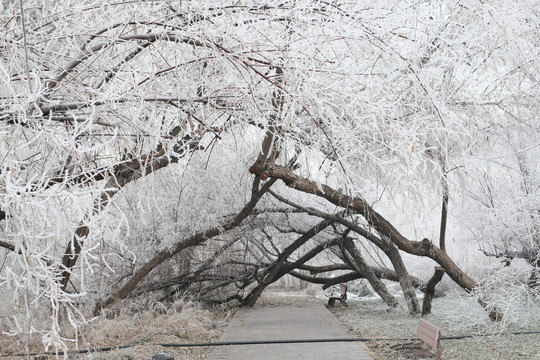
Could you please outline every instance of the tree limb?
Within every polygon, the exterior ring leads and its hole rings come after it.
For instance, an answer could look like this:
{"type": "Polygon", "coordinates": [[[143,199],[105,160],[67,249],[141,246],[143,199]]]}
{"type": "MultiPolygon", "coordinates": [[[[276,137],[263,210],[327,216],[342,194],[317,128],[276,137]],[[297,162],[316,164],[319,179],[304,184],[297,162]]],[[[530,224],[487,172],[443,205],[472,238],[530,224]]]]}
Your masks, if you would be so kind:
{"type": "MultiPolygon", "coordinates": [[[[399,278],[399,282],[404,294],[410,314],[418,313],[421,310],[408,273],[396,246],[383,234],[379,237],[355,223],[344,219],[343,217],[330,214],[315,209],[303,207],[288,200],[278,195],[274,192],[270,190],[270,194],[283,202],[296,208],[301,209],[309,214],[331,220],[345,226],[373,243],[383,251],[389,258],[399,278]]],[[[355,212],[354,209],[346,209],[350,212],[355,212]]]]}
{"type": "MultiPolygon", "coordinates": [[[[478,285],[452,261],[449,256],[427,239],[420,241],[411,241],[401,234],[389,221],[376,211],[361,197],[347,195],[324,184],[319,184],[297,175],[285,167],[273,164],[268,164],[265,170],[270,177],[283,180],[287,186],[300,191],[318,196],[327,200],[333,204],[347,209],[351,209],[362,215],[369,225],[392,241],[399,249],[411,254],[429,257],[444,267],[448,275],[459,285],[468,292],[472,292],[478,285]]],[[[484,294],[480,294],[478,298],[480,305],[488,311],[490,319],[496,321],[502,320],[503,314],[501,310],[496,306],[491,304],[488,296],[484,294]]]]}
{"type": "Polygon", "coordinates": [[[94,310],[94,314],[98,315],[103,308],[108,308],[113,306],[128,295],[139,283],[143,278],[157,266],[181,251],[189,247],[197,245],[206,240],[236,227],[248,216],[249,216],[262,196],[269,190],[276,180],[270,180],[259,189],[260,180],[257,177],[253,182],[251,199],[237,215],[230,221],[221,224],[217,226],[189,237],[180,242],[171,250],[160,252],[140,268],[123,287],[111,295],[106,299],[97,303],[94,310]]]}

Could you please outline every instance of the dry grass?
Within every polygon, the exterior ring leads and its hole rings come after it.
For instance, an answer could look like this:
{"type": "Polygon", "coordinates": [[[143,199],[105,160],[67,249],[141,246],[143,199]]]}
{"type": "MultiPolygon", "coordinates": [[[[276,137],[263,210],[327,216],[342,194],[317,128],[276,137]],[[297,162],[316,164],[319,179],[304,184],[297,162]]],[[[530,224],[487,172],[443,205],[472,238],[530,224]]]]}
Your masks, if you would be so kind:
{"type": "MultiPolygon", "coordinates": [[[[482,319],[487,319],[487,314],[473,301],[468,301],[451,296],[433,300],[433,313],[423,318],[440,328],[443,336],[465,336],[464,338],[449,340],[443,339],[441,343],[443,348],[443,359],[448,360],[476,359],[481,360],[513,360],[517,359],[530,360],[540,360],[540,334],[509,335],[510,332],[525,332],[535,330],[540,330],[540,322],[532,321],[528,323],[520,322],[501,324],[487,322],[478,322],[476,317],[471,314],[468,318],[466,312],[481,314],[482,319]],[[463,301],[476,309],[463,309],[463,301]]],[[[402,338],[413,337],[420,317],[408,315],[404,307],[395,310],[389,311],[387,306],[379,299],[368,299],[356,298],[348,301],[350,307],[341,309],[337,308],[333,313],[350,331],[353,335],[363,338],[402,338]]],[[[366,342],[368,346],[375,354],[377,360],[395,360],[410,359],[413,357],[402,350],[396,350],[391,347],[409,342],[412,340],[379,340],[366,342]]],[[[530,314],[532,318],[537,314],[530,314]]],[[[524,310],[526,316],[527,309],[524,310]]]]}
{"type": "MultiPolygon", "coordinates": [[[[204,308],[198,305],[178,303],[168,308],[156,303],[152,310],[136,314],[117,314],[115,318],[100,317],[84,328],[80,337],[80,349],[125,345],[134,345],[128,348],[87,354],[70,354],[68,359],[133,360],[147,359],[156,352],[165,352],[174,355],[176,359],[206,359],[211,347],[195,347],[177,348],[154,345],[160,343],[189,343],[217,341],[232,317],[234,310],[227,308],[204,308]]],[[[477,320],[488,318],[481,308],[471,309],[478,304],[461,297],[449,296],[433,300],[433,313],[425,319],[440,327],[443,335],[475,335],[464,339],[443,340],[443,358],[447,360],[472,358],[482,360],[494,359],[507,360],[521,359],[540,360],[540,334],[507,336],[506,332],[540,330],[540,322],[536,313],[527,314],[527,307],[522,309],[530,321],[494,325],[489,322],[482,323],[477,320]],[[488,333],[500,333],[492,336],[477,336],[488,333]]],[[[331,311],[350,331],[352,335],[363,338],[408,338],[414,335],[419,317],[408,315],[404,306],[390,312],[381,299],[356,297],[351,294],[348,301],[349,307],[338,307],[331,311]]],[[[257,306],[303,305],[326,304],[326,298],[321,290],[312,287],[305,291],[273,291],[264,293],[257,306]]],[[[379,340],[366,342],[378,360],[398,360],[410,358],[401,351],[393,350],[391,346],[406,342],[402,340],[379,340]]],[[[19,352],[24,352],[24,345],[0,336],[0,348],[3,354],[19,352]]],[[[40,351],[40,343],[30,343],[30,351],[40,351]]],[[[28,358],[36,360],[55,359],[52,355],[28,358]]],[[[23,357],[1,357],[7,360],[23,359],[23,357]]]]}
{"type": "MultiPolygon", "coordinates": [[[[156,352],[165,352],[172,355],[177,359],[205,359],[209,349],[205,347],[165,347],[153,344],[211,342],[217,340],[230,320],[234,311],[226,307],[204,308],[196,304],[187,304],[178,303],[168,308],[161,304],[155,304],[152,310],[134,314],[125,314],[121,313],[114,317],[109,314],[99,317],[81,329],[78,340],[79,344],[78,350],[88,350],[127,345],[131,347],[110,351],[103,351],[79,354],[69,353],[68,359],[132,360],[147,359],[156,352]]],[[[37,353],[42,351],[42,345],[36,339],[27,344],[0,335],[0,346],[2,359],[11,360],[25,358],[5,355],[25,352],[26,344],[30,353],[37,353]]],[[[44,354],[28,357],[37,360],[53,359],[57,356],[44,354]]],[[[72,350],[76,350],[75,344],[72,350]]]]}

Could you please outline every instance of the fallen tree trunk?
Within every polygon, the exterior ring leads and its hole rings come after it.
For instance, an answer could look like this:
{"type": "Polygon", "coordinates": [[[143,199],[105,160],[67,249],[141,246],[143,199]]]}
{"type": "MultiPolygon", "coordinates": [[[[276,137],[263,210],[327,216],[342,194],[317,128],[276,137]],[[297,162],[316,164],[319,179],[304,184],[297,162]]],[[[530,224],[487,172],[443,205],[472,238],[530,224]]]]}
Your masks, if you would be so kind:
{"type": "Polygon", "coordinates": [[[420,307],[408,273],[396,246],[383,234],[379,237],[356,224],[356,223],[349,221],[340,216],[319,211],[314,209],[303,207],[288,200],[278,195],[274,191],[269,191],[271,195],[275,197],[279,200],[287,204],[302,210],[311,215],[318,216],[341,224],[365,238],[381,249],[389,258],[395,270],[407,304],[410,313],[415,314],[420,312],[420,307]]]}
{"type": "MultiPolygon", "coordinates": [[[[443,267],[450,278],[465,290],[471,293],[477,288],[477,283],[457,266],[447,254],[427,239],[420,241],[411,241],[401,234],[392,224],[376,211],[362,198],[358,196],[351,196],[329,186],[312,181],[297,175],[287,168],[279,165],[269,164],[264,170],[270,178],[283,180],[286,185],[294,189],[321,197],[336,205],[346,209],[351,209],[364,217],[368,224],[380,234],[385,236],[401,250],[414,255],[429,257],[443,267]]],[[[503,320],[503,314],[499,307],[490,303],[489,297],[481,292],[478,296],[478,302],[488,313],[491,320],[498,321],[503,320]]]]}

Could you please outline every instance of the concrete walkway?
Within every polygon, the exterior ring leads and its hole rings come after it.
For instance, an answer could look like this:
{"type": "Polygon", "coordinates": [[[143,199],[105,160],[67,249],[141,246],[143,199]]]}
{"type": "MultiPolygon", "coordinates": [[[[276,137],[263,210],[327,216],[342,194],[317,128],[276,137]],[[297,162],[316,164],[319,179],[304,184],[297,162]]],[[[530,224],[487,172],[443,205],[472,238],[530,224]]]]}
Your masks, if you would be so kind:
{"type": "MultiPolygon", "coordinates": [[[[352,336],[324,306],[295,307],[291,306],[284,307],[267,307],[239,310],[225,331],[220,340],[221,342],[234,341],[325,339],[352,338],[352,336]]],[[[345,360],[373,360],[364,344],[359,342],[319,342],[314,343],[232,345],[216,346],[212,351],[208,360],[248,360],[291,359],[330,360],[334,359],[345,360]]]]}

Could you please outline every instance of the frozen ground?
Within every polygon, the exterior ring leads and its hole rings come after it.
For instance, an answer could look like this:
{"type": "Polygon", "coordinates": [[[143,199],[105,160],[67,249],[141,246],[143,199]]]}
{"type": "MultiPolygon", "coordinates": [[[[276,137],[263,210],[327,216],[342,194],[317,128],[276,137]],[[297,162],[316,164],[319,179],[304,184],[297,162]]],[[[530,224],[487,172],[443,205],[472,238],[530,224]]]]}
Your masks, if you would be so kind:
{"type": "MultiPolygon", "coordinates": [[[[205,347],[189,348],[165,348],[151,344],[162,343],[188,343],[217,341],[231,318],[234,310],[223,308],[204,309],[194,304],[178,304],[168,309],[155,306],[153,310],[135,315],[120,315],[113,319],[101,318],[84,330],[84,336],[80,336],[79,348],[125,345],[136,345],[128,348],[90,354],[70,355],[68,359],[132,360],[147,359],[154,353],[163,351],[175,355],[175,359],[206,359],[210,349],[205,347]]],[[[513,359],[540,360],[540,333],[513,335],[508,333],[540,331],[540,302],[531,299],[529,303],[512,303],[513,309],[505,308],[507,319],[502,323],[495,324],[489,321],[486,314],[472,298],[451,293],[447,297],[433,299],[433,314],[427,316],[426,320],[440,327],[443,336],[467,336],[461,339],[442,341],[444,359],[508,360],[513,359]]],[[[362,338],[377,339],[366,342],[379,360],[407,359],[406,355],[390,347],[409,340],[383,340],[399,338],[404,339],[414,336],[419,317],[408,315],[404,307],[389,311],[386,305],[377,297],[359,297],[349,292],[348,307],[336,307],[331,312],[351,331],[352,335],[362,338]]],[[[314,288],[304,291],[274,291],[265,293],[256,306],[296,305],[301,306],[326,303],[325,292],[314,288]]],[[[5,337],[0,337],[0,355],[24,351],[24,343],[17,343],[5,337]]],[[[49,355],[29,358],[43,360],[56,358],[49,355]]],[[[30,343],[30,352],[39,348],[39,343],[30,343]]],[[[24,357],[4,357],[0,359],[24,359],[24,357]]]]}
{"type": "MultiPolygon", "coordinates": [[[[492,323],[482,308],[470,297],[451,292],[447,296],[434,299],[432,305],[433,313],[423,318],[440,328],[443,336],[465,336],[459,339],[442,341],[443,351],[443,359],[448,360],[474,359],[479,360],[512,360],[517,359],[540,360],[540,303],[537,299],[529,304],[511,304],[520,306],[507,311],[507,319],[501,323],[492,323]],[[539,333],[514,335],[508,333],[535,331],[539,333]]],[[[395,360],[409,358],[401,351],[393,350],[392,346],[409,342],[412,340],[382,340],[386,339],[405,339],[414,336],[419,317],[408,315],[405,306],[389,311],[387,306],[377,297],[359,297],[349,293],[348,307],[336,307],[332,309],[333,314],[358,338],[379,339],[365,342],[380,360],[395,360]]],[[[326,298],[323,292],[315,290],[302,293],[294,292],[267,293],[258,306],[271,306],[277,304],[293,304],[324,303],[326,298]]]]}
{"type": "MultiPolygon", "coordinates": [[[[493,324],[488,320],[478,320],[476,314],[467,314],[471,309],[464,309],[465,305],[474,308],[474,313],[483,311],[473,300],[469,301],[451,296],[433,300],[433,313],[423,318],[427,321],[439,327],[443,336],[464,336],[464,338],[452,340],[442,340],[443,356],[444,360],[463,359],[490,360],[494,359],[505,360],[515,359],[540,360],[540,324],[537,313],[530,313],[537,319],[521,326],[519,323],[493,324]],[[537,330],[539,333],[515,335],[507,334],[513,332],[529,332],[537,330]]],[[[419,317],[408,315],[405,308],[391,311],[380,300],[358,298],[349,300],[349,307],[333,310],[338,319],[356,336],[364,338],[406,338],[414,335],[419,317]]],[[[401,340],[375,340],[366,343],[378,356],[382,360],[407,359],[406,355],[401,351],[393,350],[392,346],[408,342],[401,340]]],[[[487,318],[484,312],[482,315],[487,318]]]]}
{"type": "MultiPolygon", "coordinates": [[[[176,360],[193,359],[201,360],[205,359],[209,348],[199,347],[164,347],[153,344],[170,343],[186,343],[209,342],[217,341],[235,312],[223,307],[204,309],[194,303],[183,303],[179,302],[168,308],[156,303],[152,310],[135,314],[129,314],[119,313],[115,318],[100,317],[80,331],[78,349],[90,349],[125,346],[127,347],[114,350],[80,354],[69,353],[68,359],[123,360],[146,360],[156,352],[165,352],[174,356],[176,360]]],[[[30,353],[42,352],[43,348],[37,339],[31,340],[27,345],[23,338],[18,340],[0,335],[0,360],[21,360],[25,359],[42,360],[52,360],[57,356],[41,354],[27,357],[22,356],[5,356],[9,354],[15,354],[25,352],[26,345],[30,353]]]]}

